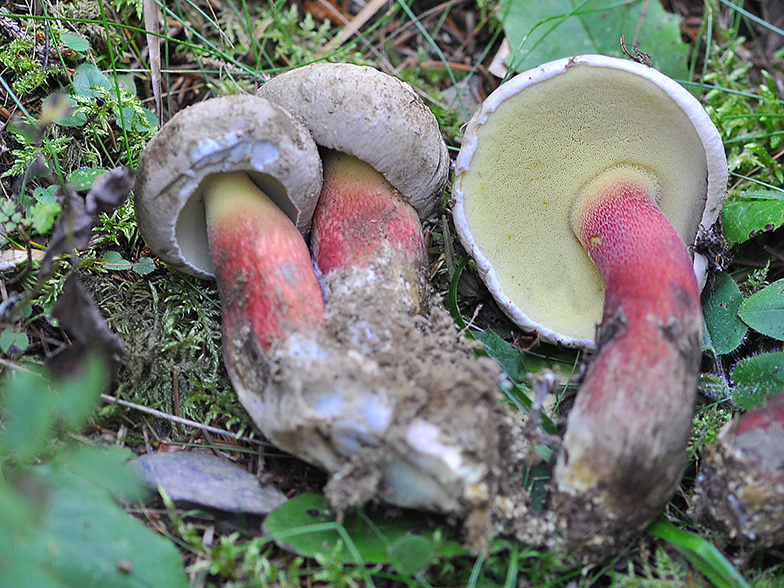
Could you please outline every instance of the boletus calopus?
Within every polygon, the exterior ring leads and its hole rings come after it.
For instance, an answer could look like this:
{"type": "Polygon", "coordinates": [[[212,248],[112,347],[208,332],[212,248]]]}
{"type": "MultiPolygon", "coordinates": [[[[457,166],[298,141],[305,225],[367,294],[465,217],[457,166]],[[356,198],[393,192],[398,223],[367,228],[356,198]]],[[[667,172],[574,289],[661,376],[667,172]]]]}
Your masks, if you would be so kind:
{"type": "Polygon", "coordinates": [[[382,447],[392,420],[396,400],[374,363],[342,346],[326,331],[323,296],[303,233],[308,232],[322,185],[322,169],[317,147],[305,126],[274,103],[254,96],[234,95],[198,103],[176,114],[148,144],[140,160],[134,192],[137,220],[148,245],[168,264],[199,277],[216,277],[221,298],[224,361],[237,396],[265,436],[274,444],[330,472],[338,473],[363,446],[382,447]]]}
{"type": "Polygon", "coordinates": [[[552,62],[518,75],[490,95],[468,125],[456,164],[454,218],[459,235],[500,306],[523,328],[537,330],[543,339],[571,346],[595,348],[568,419],[563,444],[554,473],[552,502],[560,532],[569,544],[590,553],[606,553],[659,514],[679,482],[685,462],[702,351],[700,289],[707,264],[689,250],[700,227],[709,228],[717,218],[727,178],[727,166],[719,134],[698,101],[678,84],[646,65],[602,56],[581,56],[552,62]]]}
{"type": "Polygon", "coordinates": [[[434,210],[446,184],[450,162],[435,116],[407,83],[372,68],[344,63],[318,63],[286,72],[264,84],[256,93],[284,107],[303,122],[320,148],[324,167],[324,185],[314,217],[311,247],[327,297],[347,295],[346,304],[357,305],[367,294],[378,309],[390,304],[410,314],[422,314],[427,308],[427,259],[420,217],[427,218],[434,210]],[[385,301],[379,301],[379,296],[386,292],[385,301]]]}
{"type": "Polygon", "coordinates": [[[395,400],[394,435],[388,435],[381,451],[368,447],[352,458],[355,468],[326,490],[335,503],[345,503],[347,489],[359,487],[365,470],[383,473],[375,483],[382,496],[395,503],[466,515],[494,497],[501,439],[511,431],[507,416],[498,405],[498,368],[486,358],[477,360],[444,311],[430,302],[426,244],[420,220],[434,212],[450,172],[447,150],[434,115],[408,84],[372,68],[348,64],[319,63],[285,72],[264,84],[256,94],[283,106],[306,125],[319,146],[324,168],[324,184],[314,217],[310,246],[325,296],[328,328],[343,345],[377,364],[395,400]]]}
{"type": "MultiPolygon", "coordinates": [[[[339,361],[323,333],[325,307],[302,232],[308,231],[321,186],[322,169],[317,149],[307,130],[284,110],[267,101],[253,96],[234,95],[204,101],[178,112],[147,145],[139,161],[135,190],[135,215],[145,240],[158,256],[173,267],[201,278],[217,278],[221,298],[224,362],[238,397],[265,435],[276,444],[322,466],[335,469],[341,461],[329,444],[322,441],[309,412],[310,399],[302,390],[316,396],[330,385],[318,383],[339,370],[329,361],[339,361]],[[291,438],[288,433],[290,427],[303,427],[302,435],[291,438]],[[306,369],[297,369],[298,363],[307,363],[306,369]]],[[[326,418],[320,424],[328,428],[330,421],[326,418]]]]}

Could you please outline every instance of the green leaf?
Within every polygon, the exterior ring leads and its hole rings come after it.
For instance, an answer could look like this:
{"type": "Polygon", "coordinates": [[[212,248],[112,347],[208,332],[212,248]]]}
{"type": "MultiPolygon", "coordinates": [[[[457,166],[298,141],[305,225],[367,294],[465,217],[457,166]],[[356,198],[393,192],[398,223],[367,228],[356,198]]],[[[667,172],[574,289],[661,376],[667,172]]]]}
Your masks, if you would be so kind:
{"type": "Polygon", "coordinates": [[[553,0],[546,2],[526,0],[506,0],[498,11],[512,52],[508,62],[513,70],[522,71],[555,59],[590,53],[623,57],[620,41],[622,33],[630,52],[633,44],[649,54],[655,68],[676,79],[688,79],[686,60],[689,47],[681,41],[678,16],[665,12],[660,2],[641,0],[622,2],[615,0],[553,0]]]}
{"type": "Polygon", "coordinates": [[[41,452],[47,444],[53,417],[55,402],[45,379],[33,372],[18,372],[9,374],[4,383],[3,407],[4,419],[3,417],[4,433],[0,439],[0,455],[12,455],[20,462],[29,462],[41,452]]]}
{"type": "Polygon", "coordinates": [[[106,363],[102,358],[93,355],[78,372],[72,373],[70,377],[64,380],[55,380],[52,384],[53,395],[58,416],[71,428],[75,428],[81,425],[93,411],[101,393],[105,390],[108,382],[108,375],[106,363]]]}
{"type": "Polygon", "coordinates": [[[132,270],[132,263],[124,259],[118,252],[109,250],[103,255],[104,266],[107,270],[116,271],[132,270]]]}
{"type": "Polygon", "coordinates": [[[731,376],[732,380],[735,385],[733,392],[733,399],[738,406],[745,409],[752,408],[767,398],[776,394],[784,388],[784,352],[762,354],[746,358],[740,361],[733,370],[731,376]]]}
{"type": "Polygon", "coordinates": [[[76,188],[81,190],[85,190],[90,188],[97,177],[106,173],[108,170],[96,168],[80,168],[70,173],[67,178],[67,182],[76,188]]]}
{"type": "Polygon", "coordinates": [[[70,114],[73,107],[73,102],[62,92],[59,91],[46,97],[41,104],[41,110],[38,119],[38,124],[42,127],[52,123],[56,123],[70,114]]]}
{"type": "Polygon", "coordinates": [[[344,545],[338,556],[345,564],[379,563],[391,564],[402,573],[418,571],[431,560],[437,557],[449,557],[467,553],[457,542],[441,540],[439,532],[432,529],[422,517],[409,513],[393,518],[373,514],[367,515],[361,511],[346,516],[342,524],[338,523],[324,496],[310,493],[295,497],[269,514],[263,525],[263,530],[281,545],[302,555],[310,557],[327,552],[333,553],[339,541],[344,545]]]}
{"type": "Polygon", "coordinates": [[[738,571],[713,544],[698,535],[680,529],[668,521],[665,517],[661,516],[647,527],[647,532],[668,542],[698,570],[719,588],[750,588],[748,584],[738,571]]]}
{"type": "Polygon", "coordinates": [[[3,569],[4,574],[0,578],[0,588],[18,588],[23,585],[26,588],[73,588],[52,577],[48,570],[40,569],[36,562],[28,561],[24,560],[20,561],[11,562],[12,569],[3,569]]]}
{"type": "MultiPolygon", "coordinates": [[[[18,492],[7,482],[5,478],[0,477],[0,528],[5,529],[11,529],[28,526],[35,522],[36,516],[35,505],[27,500],[23,495],[18,492]]],[[[4,559],[10,546],[7,541],[8,539],[8,534],[0,534],[0,560],[4,559]]]]}
{"type": "Polygon", "coordinates": [[[85,63],[76,68],[72,84],[74,92],[80,96],[88,98],[99,98],[101,94],[92,88],[96,86],[109,90],[113,89],[113,84],[106,75],[93,65],[85,63]]]}
{"type": "Polygon", "coordinates": [[[460,311],[458,303],[458,292],[460,279],[468,263],[468,259],[464,258],[456,268],[452,277],[445,303],[451,315],[455,321],[459,329],[464,330],[469,338],[473,338],[473,333],[469,330],[465,321],[460,311]]]}
{"type": "Polygon", "coordinates": [[[133,265],[132,270],[140,275],[146,275],[155,271],[155,265],[152,259],[148,257],[140,257],[133,265]]]}
{"type": "Polygon", "coordinates": [[[20,351],[25,351],[29,345],[29,337],[24,333],[17,332],[12,329],[5,329],[0,332],[0,348],[4,353],[8,353],[11,348],[15,346],[20,351]]]}
{"type": "Polygon", "coordinates": [[[113,445],[105,448],[84,446],[57,455],[52,463],[57,467],[74,474],[85,480],[93,486],[105,490],[116,500],[120,500],[125,503],[130,503],[141,500],[148,494],[148,490],[137,475],[128,466],[129,461],[137,457],[129,448],[113,445]]]}
{"type": "Polygon", "coordinates": [[[78,112],[74,111],[77,104],[69,95],[68,99],[71,105],[71,112],[56,122],[59,126],[74,127],[78,127],[84,125],[87,121],[87,116],[85,112],[78,112]]]}
{"type": "Polygon", "coordinates": [[[22,372],[10,374],[4,381],[3,405],[5,432],[0,443],[0,455],[10,453],[23,463],[30,461],[41,453],[47,444],[55,416],[71,427],[79,426],[92,410],[107,380],[106,367],[100,358],[92,358],[81,372],[67,379],[50,382],[36,372],[22,372]]]}
{"type": "Polygon", "coordinates": [[[60,35],[60,42],[75,51],[80,52],[86,52],[90,47],[89,43],[85,38],[78,35],[66,32],[60,35]]]}
{"type": "Polygon", "coordinates": [[[723,203],[721,214],[723,234],[729,245],[734,245],[744,242],[764,232],[772,231],[784,224],[784,193],[777,191],[760,191],[758,192],[747,192],[723,203]]]}
{"type": "Polygon", "coordinates": [[[61,206],[54,202],[38,202],[30,208],[30,218],[32,227],[35,233],[43,235],[49,232],[61,211],[61,206]]]}
{"type": "Polygon", "coordinates": [[[784,278],[769,285],[748,298],[740,308],[738,315],[749,327],[761,333],[777,340],[784,341],[784,278]]]}
{"type": "Polygon", "coordinates": [[[519,383],[525,379],[527,372],[525,364],[525,357],[523,352],[514,348],[494,331],[489,329],[484,331],[474,331],[473,333],[476,338],[483,342],[488,355],[494,359],[509,376],[513,381],[519,383]]]}
{"type": "Polygon", "coordinates": [[[729,353],[734,350],[741,344],[747,333],[748,328],[738,317],[738,311],[744,300],[738,286],[731,276],[724,272],[717,274],[712,292],[703,294],[702,302],[704,321],[704,348],[713,350],[720,355],[729,353]]]}
{"type": "Polygon", "coordinates": [[[33,196],[37,202],[42,203],[52,204],[56,203],[55,196],[57,192],[58,187],[56,185],[52,185],[45,188],[38,187],[33,190],[33,196]]]}
{"type": "Polygon", "coordinates": [[[408,535],[391,542],[387,547],[387,551],[390,557],[390,561],[395,562],[395,567],[399,573],[413,576],[422,570],[430,562],[434,555],[434,549],[435,545],[432,539],[419,535],[408,535]]]}
{"type": "Polygon", "coordinates": [[[46,569],[66,586],[85,588],[138,588],[163,585],[169,588],[189,588],[178,552],[173,544],[123,512],[113,501],[104,489],[87,479],[65,470],[53,468],[42,473],[47,481],[50,489],[50,499],[43,521],[43,527],[29,540],[28,549],[38,555],[40,567],[46,569]]]}

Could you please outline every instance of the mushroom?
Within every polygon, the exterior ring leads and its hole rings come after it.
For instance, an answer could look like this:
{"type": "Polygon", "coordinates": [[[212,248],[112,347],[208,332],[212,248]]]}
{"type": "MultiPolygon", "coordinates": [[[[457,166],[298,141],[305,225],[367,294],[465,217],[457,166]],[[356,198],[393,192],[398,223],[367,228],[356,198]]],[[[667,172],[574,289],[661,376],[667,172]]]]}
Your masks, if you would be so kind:
{"type": "MultiPolygon", "coordinates": [[[[600,276],[571,230],[569,219],[575,194],[606,169],[624,163],[650,171],[658,180],[657,204],[686,244],[693,245],[700,226],[710,228],[718,217],[728,172],[720,137],[705,111],[688,91],[659,72],[642,64],[598,55],[589,55],[553,61],[521,74],[499,87],[484,103],[468,125],[456,163],[454,197],[454,219],[459,236],[500,307],[520,328],[536,331],[542,340],[585,349],[594,348],[594,326],[601,320],[604,290],[600,276]]],[[[708,264],[702,255],[694,255],[695,275],[703,285],[708,264]]]]}
{"type": "MultiPolygon", "coordinates": [[[[329,233],[330,216],[336,220],[338,246],[323,259],[332,259],[336,269],[326,271],[325,282],[331,289],[326,315],[321,289],[301,232],[307,231],[323,179],[316,144],[298,119],[261,97],[231,96],[196,104],[175,115],[149,143],[140,159],[135,190],[137,219],[147,243],[164,261],[195,276],[217,279],[222,301],[224,361],[239,399],[266,438],[277,446],[331,473],[326,492],[336,509],[342,512],[377,496],[398,505],[464,515],[481,508],[491,495],[501,435],[496,397],[497,367],[488,361],[475,361],[472,350],[463,344],[446,313],[423,313],[427,291],[424,241],[416,212],[368,164],[352,159],[346,165],[331,163],[326,176],[343,180],[338,193],[352,195],[357,184],[372,187],[359,195],[376,198],[372,207],[350,200],[345,219],[340,208],[330,208],[320,234],[329,233]],[[381,221],[389,221],[382,232],[370,234],[365,233],[381,221]],[[359,260],[353,265],[345,263],[343,255],[359,260]],[[358,302],[364,291],[367,308],[358,302]]],[[[445,149],[437,149],[435,169],[427,197],[436,196],[446,176],[445,149]]],[[[413,93],[395,81],[406,93],[405,107],[412,108],[413,93]]],[[[432,211],[433,199],[417,204],[423,212],[432,211]]],[[[418,151],[418,141],[412,138],[409,150],[418,151]]],[[[335,154],[335,163],[349,156],[335,154]]]]}
{"type": "MultiPolygon", "coordinates": [[[[324,353],[319,340],[324,324],[323,299],[302,232],[308,231],[321,185],[322,171],[317,149],[306,129],[280,107],[254,96],[232,95],[197,103],[177,113],[147,145],[139,161],[135,187],[135,214],[143,235],[150,248],[170,266],[201,278],[217,278],[221,298],[224,362],[238,397],[267,437],[286,449],[292,445],[277,432],[277,417],[283,409],[272,402],[285,393],[270,374],[281,367],[281,355],[290,361],[308,353],[324,353]]],[[[320,461],[320,447],[316,442],[307,454],[314,461],[320,461]]],[[[292,394],[285,409],[297,406],[298,397],[292,394]]],[[[319,375],[305,370],[299,382],[319,375]]]]}
{"type": "Polygon", "coordinates": [[[377,303],[382,292],[386,292],[386,301],[377,306],[399,305],[412,314],[421,313],[426,306],[427,290],[425,245],[419,217],[426,218],[433,212],[444,189],[449,169],[449,157],[435,117],[408,84],[372,68],[350,64],[317,63],[289,71],[265,83],[256,94],[284,106],[306,125],[321,149],[324,165],[324,186],[315,215],[311,243],[315,263],[319,269],[327,297],[348,294],[346,302],[361,309],[360,292],[364,291],[377,303]]]}
{"type": "Polygon", "coordinates": [[[420,219],[433,213],[447,181],[450,160],[436,120],[411,87],[397,79],[369,67],[346,64],[317,63],[283,73],[264,84],[256,94],[284,106],[307,126],[320,148],[324,164],[324,184],[314,217],[310,247],[325,295],[327,327],[347,348],[378,367],[394,405],[392,423],[378,449],[368,447],[352,458],[355,467],[342,471],[339,484],[328,484],[327,493],[334,505],[350,505],[358,501],[345,490],[375,485],[380,495],[392,503],[463,515],[481,510],[493,495],[501,439],[511,435],[497,398],[498,368],[488,358],[475,359],[473,350],[463,342],[446,312],[428,303],[427,256],[420,219]]]}
{"type": "Polygon", "coordinates": [[[784,540],[784,390],[778,394],[736,418],[725,426],[714,441],[703,450],[690,516],[699,523],[727,534],[732,539],[739,542],[753,543],[754,547],[780,545],[784,540]]]}
{"type": "Polygon", "coordinates": [[[239,359],[241,341],[253,339],[265,353],[273,344],[295,332],[303,332],[323,326],[323,301],[301,231],[308,229],[321,183],[321,168],[316,149],[305,129],[277,106],[252,96],[232,96],[201,102],[178,113],[148,144],[140,160],[135,189],[136,217],[147,243],[162,259],[174,267],[200,277],[216,277],[222,299],[224,340],[228,342],[226,364],[235,386],[245,390],[239,359]]]}
{"type": "Polygon", "coordinates": [[[200,278],[215,279],[215,267],[208,241],[202,182],[210,175],[242,171],[291,219],[302,234],[309,230],[321,185],[321,165],[316,148],[307,130],[278,106],[252,96],[234,95],[213,99],[193,105],[175,115],[147,145],[140,158],[135,185],[135,213],[146,242],[169,266],[200,278]]]}
{"type": "Polygon", "coordinates": [[[554,510],[567,543],[593,556],[610,551],[658,515],[676,488],[684,466],[699,372],[702,327],[698,278],[705,276],[704,260],[692,260],[686,244],[693,242],[700,225],[711,226],[717,216],[728,173],[719,134],[695,98],[677,84],[645,65],[601,56],[580,56],[553,62],[519,75],[491,94],[469,123],[456,165],[454,220],[461,239],[500,305],[523,327],[537,329],[543,338],[574,346],[593,346],[592,331],[599,320],[594,353],[568,419],[563,444],[554,473],[554,510]]]}
{"type": "Polygon", "coordinates": [[[263,434],[275,445],[331,472],[339,471],[362,444],[371,443],[389,427],[392,404],[376,369],[360,356],[349,354],[325,332],[323,297],[302,232],[308,231],[321,186],[322,170],[317,148],[305,126],[279,107],[256,96],[234,95],[200,102],[176,114],[146,146],[137,169],[135,192],[136,218],[150,248],[171,266],[201,278],[216,277],[221,298],[224,362],[238,397],[263,434]]]}

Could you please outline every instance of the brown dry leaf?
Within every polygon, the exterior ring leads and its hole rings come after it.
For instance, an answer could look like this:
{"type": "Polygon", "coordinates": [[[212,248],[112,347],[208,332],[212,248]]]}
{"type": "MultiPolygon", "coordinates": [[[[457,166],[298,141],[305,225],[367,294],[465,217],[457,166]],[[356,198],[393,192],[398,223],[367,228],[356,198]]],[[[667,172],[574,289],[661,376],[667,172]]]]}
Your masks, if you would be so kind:
{"type": "Polygon", "coordinates": [[[124,344],[109,328],[90,294],[80,283],[76,274],[72,273],[67,279],[56,304],[52,311],[52,317],[58,320],[60,327],[77,343],[63,353],[53,356],[48,363],[53,372],[61,374],[71,371],[85,359],[89,352],[95,352],[105,357],[112,373],[119,367],[120,357],[126,353],[124,344]]]}
{"type": "Polygon", "coordinates": [[[128,168],[118,167],[97,177],[94,181],[85,199],[88,212],[95,214],[99,212],[110,212],[123,204],[129,195],[134,183],[134,172],[128,168]]]}
{"type": "Polygon", "coordinates": [[[62,211],[61,217],[54,229],[39,270],[39,281],[51,273],[55,258],[64,253],[69,253],[76,249],[85,249],[89,243],[89,239],[93,224],[93,215],[87,211],[85,200],[75,189],[68,187],[59,187],[54,197],[61,201],[62,211]]]}
{"type": "Polygon", "coordinates": [[[51,273],[55,257],[62,254],[87,248],[96,215],[100,212],[108,212],[118,207],[127,199],[133,184],[133,171],[127,168],[118,167],[96,178],[89,192],[84,196],[71,187],[60,187],[55,197],[62,203],[62,214],[54,230],[39,271],[39,280],[51,273]]]}
{"type": "Polygon", "coordinates": [[[329,20],[334,23],[338,24],[342,24],[351,20],[352,16],[348,10],[348,2],[345,0],[304,0],[302,4],[302,11],[311,14],[317,21],[329,20]]]}

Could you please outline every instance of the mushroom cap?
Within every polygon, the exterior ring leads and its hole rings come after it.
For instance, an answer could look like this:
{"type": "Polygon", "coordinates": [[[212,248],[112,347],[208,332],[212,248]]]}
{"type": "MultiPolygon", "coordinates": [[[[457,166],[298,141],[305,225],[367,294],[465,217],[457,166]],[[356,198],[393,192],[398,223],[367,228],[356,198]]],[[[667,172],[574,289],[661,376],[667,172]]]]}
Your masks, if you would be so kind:
{"type": "MultiPolygon", "coordinates": [[[[594,347],[595,326],[601,321],[604,295],[601,277],[570,228],[572,204],[583,188],[610,167],[628,165],[643,169],[656,178],[661,187],[657,202],[686,245],[693,244],[700,226],[707,229],[716,222],[726,188],[727,164],[720,135],[699,102],[684,88],[661,73],[642,64],[604,56],[588,55],[557,60],[517,75],[491,94],[468,124],[457,160],[453,192],[455,225],[460,238],[499,305],[519,327],[538,331],[541,339],[583,349],[594,347]]],[[[694,267],[699,283],[704,286],[708,260],[695,254],[694,267]]]]}
{"type": "Polygon", "coordinates": [[[450,165],[448,152],[435,117],[409,84],[373,68],[346,63],[319,62],[285,72],[263,84],[256,94],[282,106],[305,123],[318,145],[350,154],[366,162],[383,175],[414,207],[422,218],[428,217],[434,210],[446,184],[450,165]]]}
{"type": "Polygon", "coordinates": [[[255,184],[287,214],[303,234],[308,231],[321,188],[322,172],[318,149],[308,131],[302,124],[277,105],[252,95],[231,95],[199,102],[179,112],[150,140],[139,161],[134,190],[136,218],[146,242],[161,259],[177,269],[202,278],[214,278],[214,268],[209,249],[203,203],[199,187],[209,174],[237,171],[246,171],[255,184]]]}

